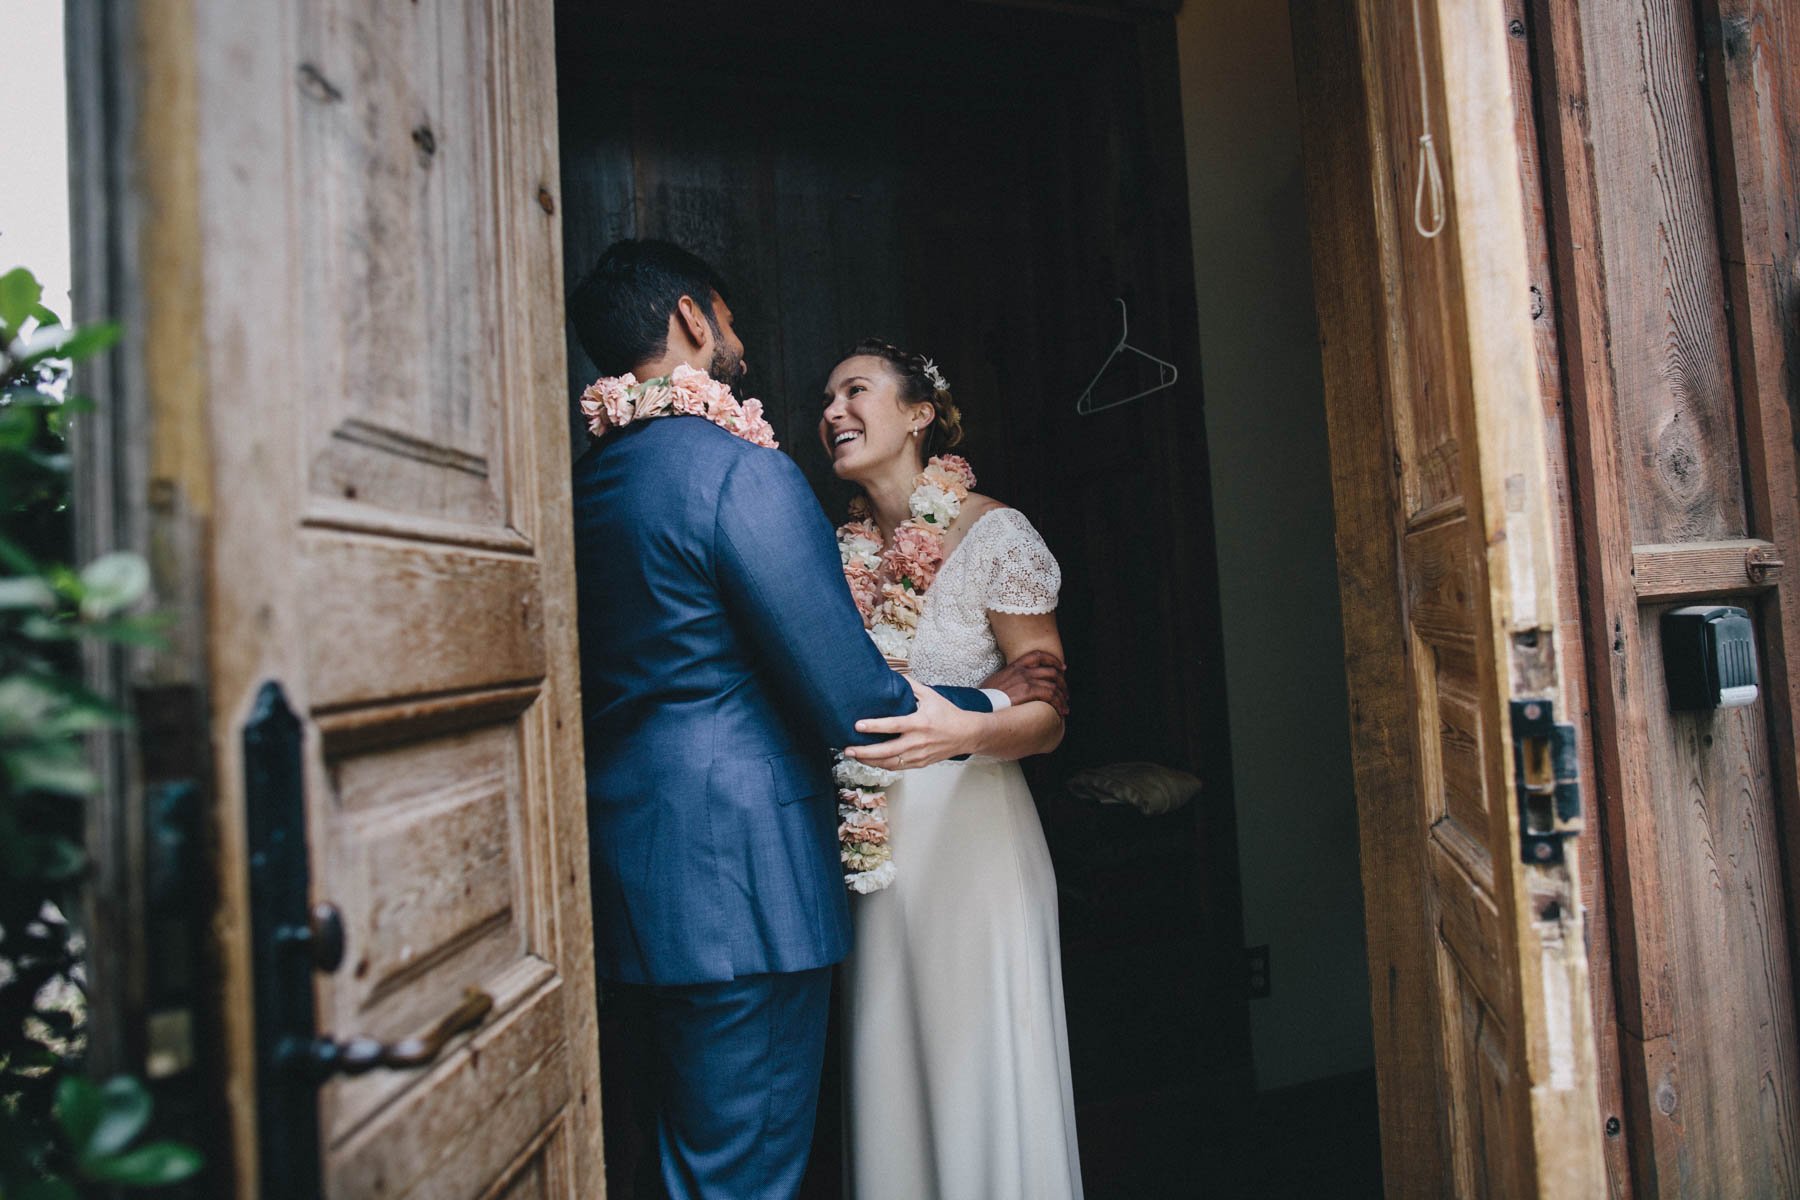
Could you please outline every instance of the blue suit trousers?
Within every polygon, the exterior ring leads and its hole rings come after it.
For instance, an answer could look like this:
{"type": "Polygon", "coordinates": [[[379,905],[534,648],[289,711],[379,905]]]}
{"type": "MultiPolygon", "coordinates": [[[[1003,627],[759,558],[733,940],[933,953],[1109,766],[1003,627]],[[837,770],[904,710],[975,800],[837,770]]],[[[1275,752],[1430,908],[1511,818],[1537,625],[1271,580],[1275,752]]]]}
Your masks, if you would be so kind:
{"type": "Polygon", "coordinates": [[[818,1099],[831,990],[831,967],[754,976],[714,984],[609,986],[641,1013],[648,1027],[657,1081],[656,1125],[663,1185],[671,1200],[786,1200],[797,1194],[809,1158],[818,1099]]]}

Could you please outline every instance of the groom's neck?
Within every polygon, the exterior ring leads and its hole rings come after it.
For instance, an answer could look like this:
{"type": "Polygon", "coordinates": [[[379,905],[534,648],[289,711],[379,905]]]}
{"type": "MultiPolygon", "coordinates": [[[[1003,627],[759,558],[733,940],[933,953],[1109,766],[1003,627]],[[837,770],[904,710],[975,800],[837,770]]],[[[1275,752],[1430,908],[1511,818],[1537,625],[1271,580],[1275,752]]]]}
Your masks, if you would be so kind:
{"type": "Polygon", "coordinates": [[[639,381],[665,377],[671,374],[677,366],[685,365],[701,371],[706,370],[706,364],[695,361],[695,356],[680,353],[670,352],[653,359],[643,361],[633,367],[631,372],[639,381]]]}

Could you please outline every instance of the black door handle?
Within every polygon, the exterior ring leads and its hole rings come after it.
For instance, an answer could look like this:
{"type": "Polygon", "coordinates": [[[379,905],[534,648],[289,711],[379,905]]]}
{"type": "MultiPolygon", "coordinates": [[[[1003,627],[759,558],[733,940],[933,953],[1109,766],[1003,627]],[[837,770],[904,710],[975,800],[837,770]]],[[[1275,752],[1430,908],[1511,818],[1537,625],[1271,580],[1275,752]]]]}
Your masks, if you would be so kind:
{"type": "Polygon", "coordinates": [[[321,1081],[337,1074],[356,1076],[377,1069],[409,1069],[427,1066],[436,1060],[454,1037],[478,1027],[493,1009],[494,1001],[488,993],[472,987],[465,990],[462,1001],[423,1034],[388,1043],[364,1034],[339,1041],[327,1035],[311,1039],[289,1038],[279,1053],[282,1063],[321,1081]]]}

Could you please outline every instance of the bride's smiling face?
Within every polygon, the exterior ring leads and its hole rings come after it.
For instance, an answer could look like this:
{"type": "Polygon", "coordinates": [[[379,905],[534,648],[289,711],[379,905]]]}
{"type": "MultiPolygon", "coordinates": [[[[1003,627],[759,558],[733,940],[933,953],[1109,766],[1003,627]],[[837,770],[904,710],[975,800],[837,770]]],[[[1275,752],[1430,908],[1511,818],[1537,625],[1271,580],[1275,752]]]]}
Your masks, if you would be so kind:
{"type": "Polygon", "coordinates": [[[930,423],[934,413],[929,403],[909,403],[901,397],[900,381],[885,359],[870,355],[855,355],[838,364],[827,381],[819,436],[839,478],[861,482],[878,474],[899,460],[915,471],[920,465],[920,441],[912,434],[930,423]]]}

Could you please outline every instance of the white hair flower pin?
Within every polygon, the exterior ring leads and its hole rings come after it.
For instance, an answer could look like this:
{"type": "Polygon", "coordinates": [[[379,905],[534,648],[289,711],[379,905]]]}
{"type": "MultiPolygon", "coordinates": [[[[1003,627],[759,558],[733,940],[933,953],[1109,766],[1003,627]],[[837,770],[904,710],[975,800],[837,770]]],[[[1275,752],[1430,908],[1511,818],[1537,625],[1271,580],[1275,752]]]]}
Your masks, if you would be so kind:
{"type": "Polygon", "coordinates": [[[937,391],[949,391],[949,386],[947,380],[940,369],[932,359],[925,359],[922,369],[923,373],[937,391]]]}

